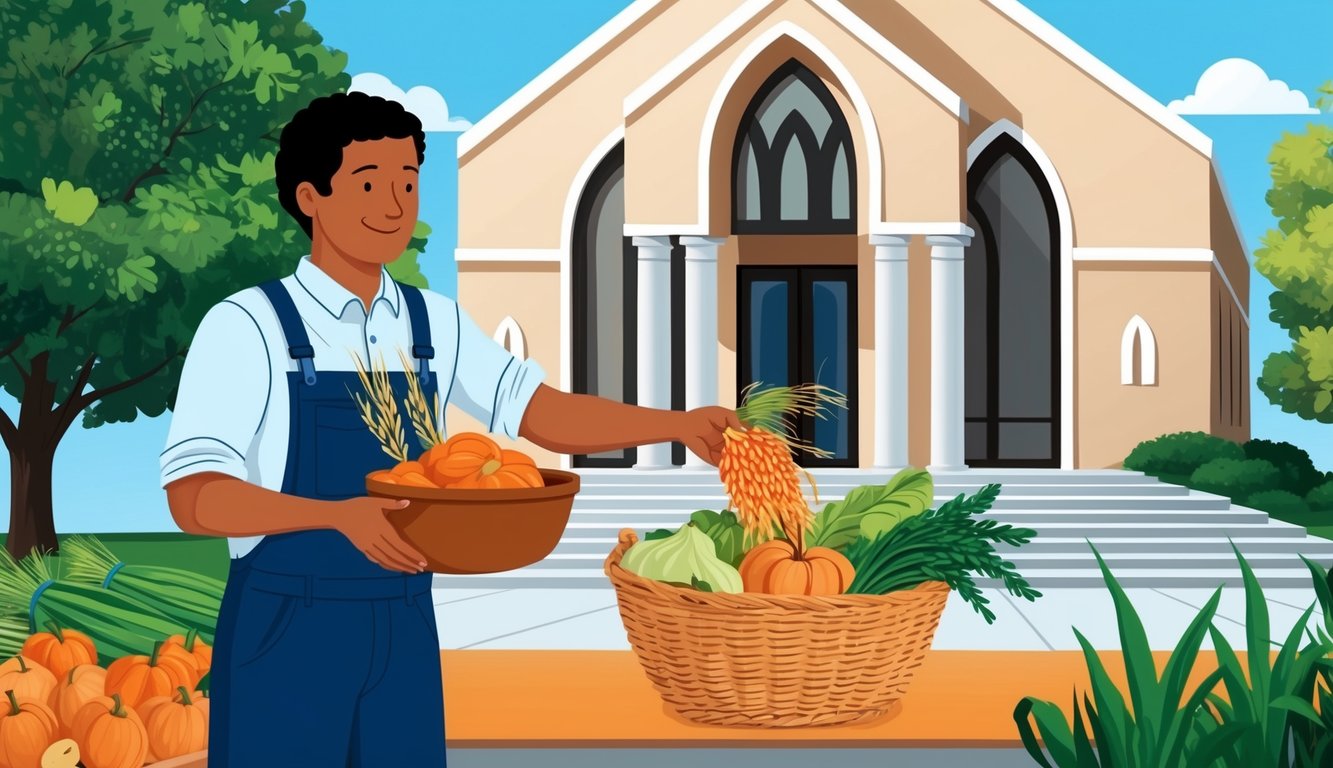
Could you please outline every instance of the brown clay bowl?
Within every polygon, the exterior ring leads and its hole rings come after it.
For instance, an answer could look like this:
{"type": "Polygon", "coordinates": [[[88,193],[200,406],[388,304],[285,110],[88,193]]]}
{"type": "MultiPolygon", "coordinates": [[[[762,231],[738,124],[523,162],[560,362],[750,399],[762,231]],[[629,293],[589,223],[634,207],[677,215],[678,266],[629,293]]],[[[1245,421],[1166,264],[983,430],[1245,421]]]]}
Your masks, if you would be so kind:
{"type": "Polygon", "coordinates": [[[458,490],[408,487],[366,478],[369,496],[409,500],[408,508],[388,511],[388,518],[403,537],[424,555],[429,571],[448,574],[486,574],[517,569],[540,561],[554,550],[565,529],[581,481],[577,474],[553,469],[539,469],[546,484],[543,488],[458,490]]]}

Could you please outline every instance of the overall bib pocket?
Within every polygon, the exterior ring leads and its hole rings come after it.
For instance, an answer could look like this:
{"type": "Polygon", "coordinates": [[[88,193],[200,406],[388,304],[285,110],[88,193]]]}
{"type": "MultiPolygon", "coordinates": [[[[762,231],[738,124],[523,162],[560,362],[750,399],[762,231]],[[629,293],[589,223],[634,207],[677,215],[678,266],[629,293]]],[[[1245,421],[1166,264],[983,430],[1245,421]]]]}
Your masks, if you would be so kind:
{"type": "MultiPolygon", "coordinates": [[[[319,403],[315,405],[315,433],[314,450],[317,466],[324,468],[341,467],[378,467],[386,469],[393,465],[393,460],[387,455],[353,406],[353,402],[349,394],[347,404],[319,403]]],[[[314,477],[316,491],[322,498],[352,498],[366,495],[365,477],[357,471],[318,471],[314,477]]]]}

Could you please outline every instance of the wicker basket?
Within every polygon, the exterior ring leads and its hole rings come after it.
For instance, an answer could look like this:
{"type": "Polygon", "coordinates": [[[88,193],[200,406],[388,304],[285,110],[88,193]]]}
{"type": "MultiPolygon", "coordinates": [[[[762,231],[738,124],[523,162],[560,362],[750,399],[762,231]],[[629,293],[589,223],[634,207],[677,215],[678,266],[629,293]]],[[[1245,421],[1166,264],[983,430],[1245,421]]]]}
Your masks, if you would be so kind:
{"type": "Polygon", "coordinates": [[[732,726],[790,727],[855,723],[881,717],[902,697],[931,645],[950,590],[944,582],[927,582],[911,590],[881,595],[797,596],[744,593],[708,593],[680,588],[638,576],[620,567],[620,560],[638,537],[629,529],[620,532],[618,545],[605,561],[605,570],[616,590],[620,612],[629,640],[651,682],[668,705],[684,718],[701,723],[732,726]]]}

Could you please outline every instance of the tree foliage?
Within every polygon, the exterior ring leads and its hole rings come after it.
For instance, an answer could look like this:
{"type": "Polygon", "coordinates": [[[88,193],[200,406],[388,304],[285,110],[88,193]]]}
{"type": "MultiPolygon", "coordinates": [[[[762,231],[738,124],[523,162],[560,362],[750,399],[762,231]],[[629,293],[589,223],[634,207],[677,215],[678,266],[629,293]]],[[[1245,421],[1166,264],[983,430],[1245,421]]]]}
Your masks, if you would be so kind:
{"type": "MultiPolygon", "coordinates": [[[[1273,186],[1265,198],[1279,222],[1263,239],[1263,247],[1256,252],[1256,269],[1278,289],[1270,298],[1270,318],[1289,333],[1291,348],[1268,355],[1257,384],[1271,402],[1306,419],[1333,424],[1333,124],[1310,124],[1303,134],[1284,133],[1269,156],[1273,186]]],[[[1333,108],[1333,82],[1322,87],[1321,107],[1333,108]]]]}
{"type": "MultiPolygon", "coordinates": [[[[304,3],[275,0],[221,0],[181,3],[170,0],[0,0],[0,256],[0,386],[21,402],[17,420],[0,410],[0,431],[12,457],[40,467],[80,414],[86,427],[133,420],[140,412],[154,417],[173,405],[181,365],[192,334],[208,308],[234,291],[289,272],[310,244],[277,200],[273,163],[282,126],[312,98],[347,89],[346,54],[329,48],[304,18],[304,3]]],[[[49,490],[16,488],[11,517],[11,547],[19,518],[49,516],[49,490]]],[[[420,280],[414,261],[428,230],[419,230],[410,257],[393,269],[406,280],[420,280]]]]}

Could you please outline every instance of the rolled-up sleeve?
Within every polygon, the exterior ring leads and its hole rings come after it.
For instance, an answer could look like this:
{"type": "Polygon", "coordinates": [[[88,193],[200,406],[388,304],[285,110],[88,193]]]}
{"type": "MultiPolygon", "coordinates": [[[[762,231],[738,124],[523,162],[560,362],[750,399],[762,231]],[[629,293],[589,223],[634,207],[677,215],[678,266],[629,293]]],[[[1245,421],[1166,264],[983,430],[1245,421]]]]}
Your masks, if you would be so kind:
{"type": "Polygon", "coordinates": [[[470,317],[455,304],[458,356],[449,400],[487,427],[490,432],[503,434],[512,439],[518,439],[521,422],[528,406],[539,385],[545,381],[546,373],[533,359],[520,360],[483,332],[470,317]]]}
{"type": "Polygon", "coordinates": [[[264,337],[253,315],[239,304],[229,300],[218,304],[207,313],[196,332],[185,361],[170,425],[167,443],[160,460],[162,486],[191,475],[207,472],[221,473],[247,481],[251,480],[247,457],[266,413],[272,377],[271,362],[264,337]]]}

